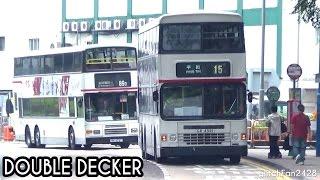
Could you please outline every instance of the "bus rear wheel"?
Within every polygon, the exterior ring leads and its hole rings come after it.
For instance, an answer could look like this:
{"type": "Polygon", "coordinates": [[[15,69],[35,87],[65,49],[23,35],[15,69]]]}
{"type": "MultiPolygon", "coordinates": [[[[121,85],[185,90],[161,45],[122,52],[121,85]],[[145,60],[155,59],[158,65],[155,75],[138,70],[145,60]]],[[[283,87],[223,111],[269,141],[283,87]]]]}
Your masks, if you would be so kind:
{"type": "Polygon", "coordinates": [[[43,144],[41,144],[41,139],[40,132],[38,126],[35,128],[34,135],[34,139],[36,148],[43,148],[46,146],[43,144]]]}
{"type": "Polygon", "coordinates": [[[25,142],[28,148],[33,148],[34,146],[34,144],[32,143],[30,130],[29,127],[26,127],[25,132],[25,142]]]}
{"type": "Polygon", "coordinates": [[[76,147],[75,140],[75,136],[73,128],[70,128],[68,134],[68,147],[73,150],[76,149],[77,145],[76,147]]]}

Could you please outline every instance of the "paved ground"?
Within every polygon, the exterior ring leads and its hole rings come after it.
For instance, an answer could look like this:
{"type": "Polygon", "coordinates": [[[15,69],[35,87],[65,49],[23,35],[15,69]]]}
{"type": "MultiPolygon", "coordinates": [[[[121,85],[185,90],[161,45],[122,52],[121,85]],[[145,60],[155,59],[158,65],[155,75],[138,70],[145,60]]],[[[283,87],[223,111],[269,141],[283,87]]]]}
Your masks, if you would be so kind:
{"type": "MultiPolygon", "coordinates": [[[[158,164],[153,161],[144,161],[144,165],[143,170],[144,174],[144,178],[133,178],[136,179],[161,179],[170,180],[174,179],[193,180],[204,179],[202,180],[217,179],[250,179],[254,180],[259,179],[275,179],[284,178],[284,176],[279,176],[277,177],[271,174],[276,172],[276,170],[261,163],[259,163],[246,159],[242,159],[239,165],[230,164],[228,159],[216,159],[208,158],[202,159],[189,157],[191,158],[170,158],[166,163],[158,164]]],[[[130,146],[129,149],[121,149],[113,146],[105,145],[95,146],[90,150],[67,150],[66,147],[60,146],[49,146],[44,149],[35,149],[37,148],[28,149],[24,143],[10,142],[0,142],[0,161],[2,160],[1,156],[9,156],[15,158],[21,156],[67,156],[76,157],[99,156],[97,157],[106,156],[141,156],[141,152],[139,146],[130,146]]],[[[72,175],[72,178],[57,178],[60,179],[87,179],[87,177],[78,178],[72,175]]],[[[17,176],[8,179],[17,179],[17,176]]],[[[99,177],[93,179],[103,179],[99,177]]],[[[31,179],[31,177],[27,177],[27,179],[31,179]]],[[[120,178],[123,179],[130,179],[128,178],[120,178]]]]}
{"type": "Polygon", "coordinates": [[[303,165],[297,165],[290,155],[289,157],[288,155],[288,151],[281,150],[283,157],[282,159],[268,159],[267,156],[269,149],[266,147],[257,147],[254,149],[249,149],[248,155],[247,159],[255,160],[261,163],[277,168],[279,171],[279,173],[283,173],[290,177],[294,179],[320,179],[320,157],[316,157],[316,151],[313,149],[307,149],[306,153],[306,157],[305,164],[303,165]]]}
{"type": "MultiPolygon", "coordinates": [[[[92,156],[99,157],[106,156],[110,157],[119,156],[141,156],[138,146],[131,146],[127,149],[122,149],[114,146],[108,145],[101,145],[93,146],[93,148],[89,150],[69,150],[63,146],[48,146],[44,149],[31,148],[27,148],[25,144],[21,142],[0,142],[0,180],[4,179],[1,175],[2,175],[2,156],[8,156],[14,159],[22,156],[29,157],[33,156],[37,157],[41,156],[58,157],[65,156],[72,157],[75,162],[75,157],[87,157],[92,156]]],[[[154,179],[155,177],[158,179],[164,179],[164,176],[161,170],[157,165],[153,163],[148,161],[143,161],[144,165],[143,170],[144,175],[143,178],[129,178],[132,179],[154,179]]],[[[77,178],[74,171],[72,178],[49,178],[52,179],[69,179],[67,180],[74,179],[88,179],[88,177],[77,178]]],[[[4,178],[7,179],[22,179],[15,176],[8,178],[4,178]]],[[[28,176],[24,179],[41,179],[44,177],[38,178],[32,178],[28,176]]],[[[95,177],[90,179],[107,179],[101,177],[95,177]]],[[[118,179],[130,179],[128,178],[115,178],[118,179]]],[[[107,178],[108,179],[112,178],[107,178]]]]}

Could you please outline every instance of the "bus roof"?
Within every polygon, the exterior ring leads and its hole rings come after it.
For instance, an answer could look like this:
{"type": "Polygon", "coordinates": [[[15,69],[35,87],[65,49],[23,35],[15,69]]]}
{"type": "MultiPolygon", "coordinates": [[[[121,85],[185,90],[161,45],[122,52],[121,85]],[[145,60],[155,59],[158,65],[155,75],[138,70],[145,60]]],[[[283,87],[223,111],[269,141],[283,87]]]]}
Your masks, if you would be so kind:
{"type": "Polygon", "coordinates": [[[213,11],[207,12],[209,11],[198,10],[200,11],[186,12],[187,13],[166,14],[161,16],[148,23],[144,26],[140,28],[139,33],[141,33],[159,25],[160,24],[173,23],[177,23],[184,22],[182,23],[203,22],[242,22],[242,18],[240,14],[226,11],[213,11]],[[200,16],[202,18],[197,18],[200,16]]]}
{"type": "Polygon", "coordinates": [[[105,47],[126,47],[135,48],[135,46],[131,44],[127,43],[113,43],[111,44],[96,44],[84,45],[68,47],[55,48],[44,50],[40,50],[26,51],[18,54],[15,58],[23,57],[36,56],[47,55],[56,54],[60,54],[74,52],[78,52],[83,51],[87,49],[105,47]]]}

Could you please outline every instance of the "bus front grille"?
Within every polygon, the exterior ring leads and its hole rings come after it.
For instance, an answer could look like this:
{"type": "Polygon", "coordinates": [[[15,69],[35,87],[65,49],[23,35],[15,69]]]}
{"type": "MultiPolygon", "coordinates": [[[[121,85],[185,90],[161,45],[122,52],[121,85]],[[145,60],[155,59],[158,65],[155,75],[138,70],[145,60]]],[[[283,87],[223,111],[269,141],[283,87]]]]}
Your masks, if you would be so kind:
{"type": "Polygon", "coordinates": [[[104,130],[105,134],[105,135],[120,134],[127,134],[127,128],[115,128],[111,129],[106,129],[104,130]]]}
{"type": "Polygon", "coordinates": [[[110,125],[105,125],[105,128],[124,128],[125,126],[125,124],[114,124],[110,125]]]}
{"type": "Polygon", "coordinates": [[[186,134],[178,134],[178,138],[179,142],[183,142],[187,144],[188,145],[202,145],[217,144],[221,144],[224,142],[230,142],[230,134],[228,133],[190,133],[186,134]]]}

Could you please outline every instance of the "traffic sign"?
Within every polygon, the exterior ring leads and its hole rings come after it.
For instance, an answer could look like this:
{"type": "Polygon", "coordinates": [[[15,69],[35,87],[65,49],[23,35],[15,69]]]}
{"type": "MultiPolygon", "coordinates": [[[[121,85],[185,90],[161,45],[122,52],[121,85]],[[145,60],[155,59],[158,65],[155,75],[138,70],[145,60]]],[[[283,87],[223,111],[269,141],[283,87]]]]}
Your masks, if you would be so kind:
{"type": "Polygon", "coordinates": [[[280,92],[278,88],[274,86],[270,87],[269,87],[266,93],[267,97],[268,97],[269,101],[275,102],[279,100],[280,96],[280,92]]]}
{"type": "Polygon", "coordinates": [[[302,72],[302,68],[297,64],[290,64],[287,69],[287,73],[289,77],[293,80],[295,80],[299,78],[301,76],[302,72]]]}

